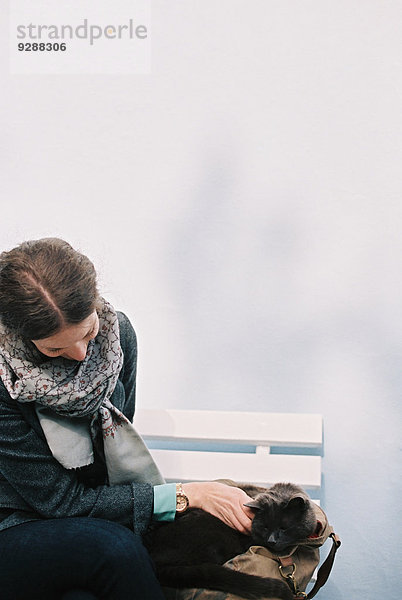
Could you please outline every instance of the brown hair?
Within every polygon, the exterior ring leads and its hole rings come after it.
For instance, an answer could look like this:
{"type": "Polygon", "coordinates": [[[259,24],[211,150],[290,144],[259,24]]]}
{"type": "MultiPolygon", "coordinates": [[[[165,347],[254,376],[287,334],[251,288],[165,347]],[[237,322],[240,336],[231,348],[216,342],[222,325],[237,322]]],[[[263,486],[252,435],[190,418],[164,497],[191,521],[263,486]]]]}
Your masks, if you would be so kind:
{"type": "Polygon", "coordinates": [[[75,250],[66,242],[58,238],[46,238],[24,242],[12,250],[0,254],[0,319],[4,326],[12,330],[25,340],[36,340],[46,338],[56,333],[66,326],[79,323],[88,317],[95,309],[99,300],[95,270],[92,263],[87,257],[75,250]]]}

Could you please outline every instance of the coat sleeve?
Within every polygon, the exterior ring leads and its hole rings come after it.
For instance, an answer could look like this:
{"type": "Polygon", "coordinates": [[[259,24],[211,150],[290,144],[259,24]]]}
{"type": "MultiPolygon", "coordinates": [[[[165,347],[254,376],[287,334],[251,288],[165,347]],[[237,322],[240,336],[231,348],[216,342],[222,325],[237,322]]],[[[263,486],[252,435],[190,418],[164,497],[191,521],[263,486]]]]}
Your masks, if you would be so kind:
{"type": "MultiPolygon", "coordinates": [[[[92,488],[81,482],[74,471],[65,469],[52,455],[45,439],[35,425],[34,407],[30,405],[20,405],[10,397],[0,381],[0,472],[2,477],[36,514],[43,518],[55,518],[85,516],[96,517],[118,522],[131,528],[137,533],[142,534],[147,528],[152,517],[153,499],[153,487],[149,484],[128,483],[110,486],[102,485],[92,488]],[[25,417],[30,410],[31,418],[25,417]]],[[[122,347],[125,354],[124,372],[119,374],[125,390],[124,414],[132,420],[135,404],[135,383],[137,351],[135,333],[126,316],[120,317],[126,331],[122,338],[122,347]]]]}
{"type": "Polygon", "coordinates": [[[121,312],[117,312],[119,322],[120,334],[120,341],[124,356],[124,360],[122,369],[119,375],[119,379],[123,384],[125,395],[124,406],[122,411],[131,422],[134,416],[136,395],[136,382],[137,360],[137,339],[136,334],[127,316],[121,312]]]}
{"type": "Polygon", "coordinates": [[[131,528],[137,533],[143,533],[148,526],[152,515],[153,489],[151,485],[133,483],[110,486],[104,485],[91,488],[79,481],[74,471],[65,469],[52,455],[46,442],[25,419],[17,403],[11,400],[6,402],[0,397],[0,465],[1,475],[34,512],[43,518],[56,518],[80,516],[96,517],[118,522],[131,528]]]}

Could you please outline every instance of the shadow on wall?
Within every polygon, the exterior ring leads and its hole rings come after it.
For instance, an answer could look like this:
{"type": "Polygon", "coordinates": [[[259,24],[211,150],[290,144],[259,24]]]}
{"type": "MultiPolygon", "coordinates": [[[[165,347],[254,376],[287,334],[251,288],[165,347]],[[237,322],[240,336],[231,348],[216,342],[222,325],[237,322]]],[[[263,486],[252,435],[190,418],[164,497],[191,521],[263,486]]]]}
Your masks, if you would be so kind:
{"type": "Polygon", "coordinates": [[[318,385],[328,385],[315,367],[334,351],[356,356],[356,361],[387,352],[379,307],[383,299],[381,292],[381,265],[374,262],[373,256],[382,254],[370,245],[370,229],[365,229],[360,240],[354,226],[359,214],[349,223],[336,198],[328,210],[319,203],[320,190],[310,190],[308,199],[297,189],[303,186],[289,180],[281,186],[268,173],[264,190],[252,185],[242,170],[242,165],[234,150],[220,154],[217,148],[208,152],[202,175],[190,202],[174,222],[180,224],[170,229],[170,247],[165,249],[165,270],[185,332],[184,338],[186,362],[182,382],[183,398],[191,389],[194,406],[200,408],[221,398],[230,398],[232,408],[242,408],[244,398],[260,403],[269,398],[270,410],[278,410],[289,400],[303,409],[318,385]]]}
{"type": "Polygon", "coordinates": [[[239,165],[234,157],[209,156],[204,177],[196,187],[192,202],[180,217],[180,227],[171,231],[172,247],[167,254],[171,261],[166,268],[180,314],[180,320],[184,325],[188,342],[185,353],[187,360],[183,373],[183,398],[191,388],[195,407],[203,408],[207,397],[213,408],[217,398],[226,397],[231,398],[231,408],[244,408],[242,398],[260,398],[276,396],[282,398],[293,391],[297,383],[288,379],[289,359],[288,353],[289,338],[293,338],[296,346],[291,352],[298,361],[298,345],[312,343],[300,328],[300,307],[295,314],[294,304],[298,281],[298,271],[304,236],[298,207],[294,205],[289,216],[289,206],[278,195],[274,198],[258,190],[253,198],[242,193],[243,182],[239,180],[239,165]]]}

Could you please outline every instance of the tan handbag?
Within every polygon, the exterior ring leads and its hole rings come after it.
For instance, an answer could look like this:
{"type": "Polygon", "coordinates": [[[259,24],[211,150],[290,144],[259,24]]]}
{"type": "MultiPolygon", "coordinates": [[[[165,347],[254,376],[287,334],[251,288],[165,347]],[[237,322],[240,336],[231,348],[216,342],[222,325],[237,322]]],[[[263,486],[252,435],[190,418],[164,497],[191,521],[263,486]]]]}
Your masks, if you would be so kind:
{"type": "MultiPolygon", "coordinates": [[[[285,555],[275,555],[263,546],[251,546],[245,553],[235,557],[224,564],[229,568],[255,575],[282,579],[287,582],[294,596],[294,600],[304,599],[311,600],[328,579],[334,560],[336,552],[341,543],[331,527],[323,510],[319,506],[314,505],[317,518],[317,529],[315,534],[301,542],[285,555]],[[315,584],[309,593],[304,592],[311,579],[320,559],[319,549],[330,536],[332,540],[332,547],[326,559],[319,569],[315,584]]],[[[230,593],[203,589],[186,589],[176,590],[169,588],[164,588],[165,595],[168,600],[243,600],[245,599],[230,593]]]]}

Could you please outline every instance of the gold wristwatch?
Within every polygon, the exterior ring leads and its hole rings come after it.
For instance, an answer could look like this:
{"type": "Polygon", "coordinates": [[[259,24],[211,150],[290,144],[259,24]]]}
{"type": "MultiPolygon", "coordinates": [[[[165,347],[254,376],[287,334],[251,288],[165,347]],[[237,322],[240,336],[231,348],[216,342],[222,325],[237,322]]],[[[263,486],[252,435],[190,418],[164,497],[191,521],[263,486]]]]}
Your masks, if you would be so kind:
{"type": "Polygon", "coordinates": [[[176,512],[181,513],[185,512],[189,506],[189,500],[187,496],[184,492],[182,487],[182,483],[176,483],[176,512]]]}

